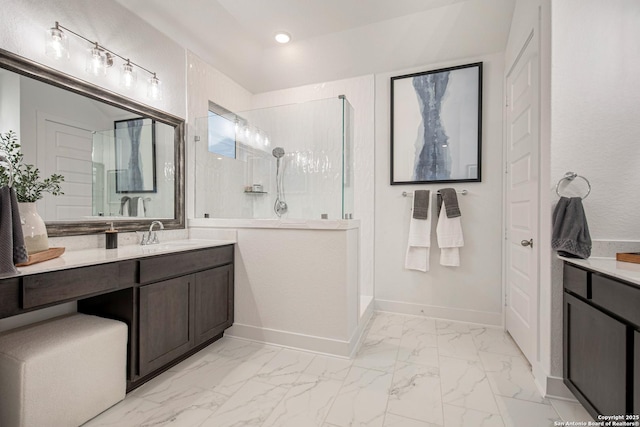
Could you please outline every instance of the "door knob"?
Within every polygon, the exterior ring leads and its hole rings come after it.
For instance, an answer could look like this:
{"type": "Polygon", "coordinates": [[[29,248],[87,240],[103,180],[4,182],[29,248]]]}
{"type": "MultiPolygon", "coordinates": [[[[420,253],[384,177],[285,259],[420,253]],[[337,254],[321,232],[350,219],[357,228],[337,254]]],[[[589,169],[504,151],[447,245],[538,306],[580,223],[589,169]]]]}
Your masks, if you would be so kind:
{"type": "Polygon", "coordinates": [[[533,248],[533,239],[529,239],[531,240],[523,240],[521,241],[521,245],[526,247],[527,246],[531,246],[529,247],[533,248]]]}

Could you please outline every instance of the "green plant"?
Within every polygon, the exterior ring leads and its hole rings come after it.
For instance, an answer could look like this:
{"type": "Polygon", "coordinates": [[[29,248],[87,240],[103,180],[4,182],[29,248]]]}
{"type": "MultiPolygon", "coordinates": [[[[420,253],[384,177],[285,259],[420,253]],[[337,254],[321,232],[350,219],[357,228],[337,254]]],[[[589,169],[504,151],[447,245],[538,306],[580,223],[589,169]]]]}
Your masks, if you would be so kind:
{"type": "MultiPolygon", "coordinates": [[[[5,154],[7,160],[13,167],[13,187],[16,192],[18,202],[35,202],[43,197],[42,193],[47,192],[55,196],[64,194],[60,185],[64,180],[64,176],[59,174],[54,174],[49,177],[42,180],[40,178],[40,170],[33,165],[23,163],[23,155],[20,148],[16,134],[11,130],[4,134],[0,134],[0,152],[5,154]]],[[[10,180],[10,172],[8,168],[0,168],[0,185],[7,185],[10,180]]]]}

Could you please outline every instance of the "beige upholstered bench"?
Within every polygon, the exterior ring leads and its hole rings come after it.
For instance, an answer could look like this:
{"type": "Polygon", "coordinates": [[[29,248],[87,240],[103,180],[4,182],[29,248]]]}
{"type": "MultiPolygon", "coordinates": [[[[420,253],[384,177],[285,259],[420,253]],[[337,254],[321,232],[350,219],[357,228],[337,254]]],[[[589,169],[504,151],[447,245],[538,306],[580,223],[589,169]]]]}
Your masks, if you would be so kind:
{"type": "Polygon", "coordinates": [[[125,398],[126,390],[126,360],[127,326],[123,322],[81,314],[74,314],[53,319],[5,332],[0,335],[0,426],[7,427],[73,427],[78,426],[125,398]]]}

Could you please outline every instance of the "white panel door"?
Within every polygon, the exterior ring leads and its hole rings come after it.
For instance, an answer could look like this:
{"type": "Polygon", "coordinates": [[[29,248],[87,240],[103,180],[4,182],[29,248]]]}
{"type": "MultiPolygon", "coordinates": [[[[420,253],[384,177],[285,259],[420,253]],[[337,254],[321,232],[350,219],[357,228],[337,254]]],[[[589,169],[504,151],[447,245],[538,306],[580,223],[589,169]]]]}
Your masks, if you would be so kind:
{"type": "Polygon", "coordinates": [[[40,145],[39,149],[44,149],[45,166],[42,172],[45,177],[55,173],[61,174],[66,178],[62,184],[64,195],[56,196],[47,195],[43,198],[44,212],[43,218],[47,221],[76,219],[92,215],[92,151],[93,133],[86,129],[45,118],[44,122],[45,136],[45,145],[40,145]]]}
{"type": "Polygon", "coordinates": [[[538,318],[538,302],[539,288],[538,273],[539,253],[537,244],[538,240],[539,154],[539,79],[537,37],[531,37],[507,76],[506,85],[507,108],[506,117],[506,155],[507,159],[506,210],[505,214],[506,220],[506,328],[530,362],[536,361],[538,318]]]}

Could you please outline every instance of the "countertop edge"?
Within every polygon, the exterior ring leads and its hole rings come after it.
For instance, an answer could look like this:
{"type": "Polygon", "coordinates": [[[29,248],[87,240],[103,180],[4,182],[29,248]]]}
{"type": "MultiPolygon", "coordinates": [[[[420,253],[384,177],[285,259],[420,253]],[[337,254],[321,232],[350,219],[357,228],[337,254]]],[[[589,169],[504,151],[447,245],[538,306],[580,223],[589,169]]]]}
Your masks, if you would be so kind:
{"type": "Polygon", "coordinates": [[[23,277],[30,275],[109,263],[156,256],[230,245],[238,243],[234,240],[185,239],[147,246],[129,245],[114,249],[97,248],[81,250],[69,251],[57,258],[28,266],[18,268],[18,274],[9,275],[0,277],[1,280],[23,277]]]}
{"type": "Polygon", "coordinates": [[[591,257],[587,259],[570,258],[561,256],[558,256],[558,259],[576,266],[623,280],[631,283],[640,287],[640,264],[618,261],[612,257],[591,257]]]}

